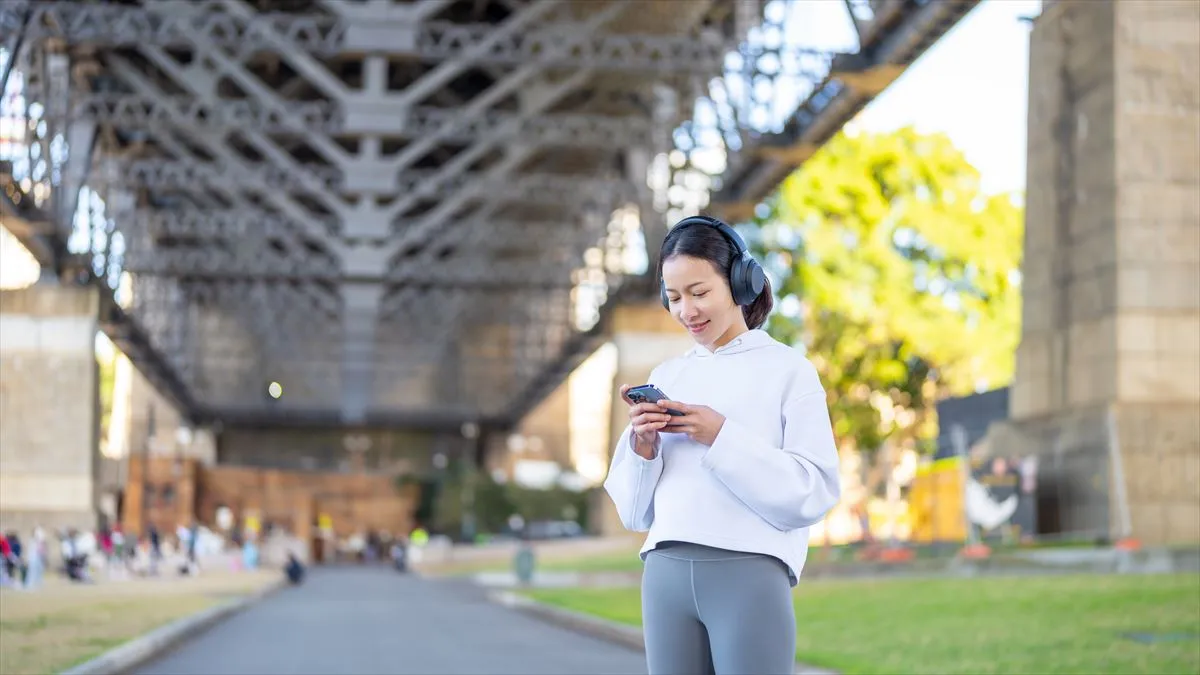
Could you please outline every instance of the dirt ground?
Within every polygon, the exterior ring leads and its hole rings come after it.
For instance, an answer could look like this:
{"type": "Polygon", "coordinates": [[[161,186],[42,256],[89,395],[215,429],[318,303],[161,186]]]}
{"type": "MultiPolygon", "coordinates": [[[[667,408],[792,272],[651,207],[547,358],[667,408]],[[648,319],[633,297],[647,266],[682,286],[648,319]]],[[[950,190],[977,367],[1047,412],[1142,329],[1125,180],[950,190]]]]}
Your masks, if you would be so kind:
{"type": "Polygon", "coordinates": [[[92,658],[131,639],[174,620],[261,589],[279,578],[278,570],[262,570],[254,572],[211,571],[194,578],[167,577],[121,580],[100,579],[93,585],[75,585],[55,576],[48,576],[40,589],[29,591],[7,588],[0,590],[0,674],[14,675],[55,673],[92,658]]]}

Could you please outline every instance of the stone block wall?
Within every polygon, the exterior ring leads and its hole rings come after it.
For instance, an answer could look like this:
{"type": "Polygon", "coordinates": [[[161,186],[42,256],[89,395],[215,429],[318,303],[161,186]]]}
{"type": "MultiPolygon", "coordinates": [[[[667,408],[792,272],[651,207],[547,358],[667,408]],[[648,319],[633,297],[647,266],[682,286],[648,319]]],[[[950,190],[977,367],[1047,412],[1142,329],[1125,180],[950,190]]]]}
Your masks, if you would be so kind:
{"type": "Polygon", "coordinates": [[[1200,4],[1186,0],[1162,0],[1153,2],[1118,2],[1113,6],[1117,16],[1116,45],[1116,174],[1115,215],[1118,270],[1116,331],[1119,366],[1116,379],[1118,399],[1131,403],[1191,403],[1200,407],[1200,4]]]}
{"type": "MultiPolygon", "coordinates": [[[[129,404],[125,411],[128,416],[126,425],[127,433],[123,450],[129,454],[180,455],[210,464],[216,462],[216,446],[214,434],[208,428],[193,428],[169,399],[160,392],[131,364],[120,364],[129,368],[129,404]],[[179,431],[185,427],[188,431],[186,444],[181,442],[179,431]]],[[[120,360],[128,361],[121,355],[120,360]]]]}
{"type": "Polygon", "coordinates": [[[52,530],[60,527],[94,528],[97,523],[96,475],[98,460],[99,407],[97,362],[94,355],[99,299],[94,289],[36,285],[20,289],[0,291],[0,527],[27,532],[36,524],[52,530]]]}
{"type": "Polygon", "coordinates": [[[1043,437],[1043,451],[1051,458],[1064,447],[1061,438],[1082,417],[1105,429],[1105,442],[1091,448],[1089,465],[1109,464],[1108,509],[1091,503],[1087,524],[1108,520],[1111,535],[1120,536],[1127,516],[1134,536],[1149,543],[1200,542],[1200,4],[1187,0],[1116,2],[1109,0],[1063,0],[1047,4],[1031,35],[1023,327],[1010,410],[1019,438],[1043,437]]]}

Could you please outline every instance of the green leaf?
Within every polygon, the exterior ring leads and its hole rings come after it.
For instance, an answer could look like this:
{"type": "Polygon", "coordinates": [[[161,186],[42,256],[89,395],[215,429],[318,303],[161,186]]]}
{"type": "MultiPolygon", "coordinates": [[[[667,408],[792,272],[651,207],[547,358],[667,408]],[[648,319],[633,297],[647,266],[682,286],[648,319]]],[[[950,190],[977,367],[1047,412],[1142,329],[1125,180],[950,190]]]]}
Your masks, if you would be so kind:
{"type": "Polygon", "coordinates": [[[916,447],[936,432],[933,407],[938,397],[1006,386],[1012,379],[1020,318],[1019,270],[1023,248],[1023,212],[1011,195],[982,194],[979,173],[944,134],[922,134],[907,128],[890,133],[837,136],[786,180],[769,203],[770,215],[756,221],[762,232],[755,250],[777,276],[779,297],[793,295],[802,301],[802,311],[796,316],[772,315],[767,331],[788,345],[803,342],[827,389],[836,434],[869,452],[890,438],[916,447]],[[876,403],[889,400],[887,418],[898,422],[885,424],[876,403]],[[915,413],[907,416],[892,415],[897,411],[915,413]]]}

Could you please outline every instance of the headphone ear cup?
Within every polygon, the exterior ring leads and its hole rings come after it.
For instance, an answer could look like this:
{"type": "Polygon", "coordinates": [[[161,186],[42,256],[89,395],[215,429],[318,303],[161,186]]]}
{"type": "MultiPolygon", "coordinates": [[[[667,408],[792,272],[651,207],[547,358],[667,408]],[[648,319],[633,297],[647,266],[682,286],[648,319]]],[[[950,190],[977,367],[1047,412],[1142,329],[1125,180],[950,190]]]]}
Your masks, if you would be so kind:
{"type": "Polygon", "coordinates": [[[730,268],[729,277],[729,284],[732,297],[736,305],[740,306],[745,304],[744,299],[745,295],[744,291],[743,264],[744,261],[740,257],[734,260],[730,268]]]}
{"type": "Polygon", "coordinates": [[[752,302],[755,296],[751,294],[749,271],[747,261],[744,257],[739,257],[733,263],[730,270],[730,286],[735,303],[740,306],[744,306],[752,302]]]}
{"type": "Polygon", "coordinates": [[[751,305],[761,292],[765,285],[765,274],[758,262],[748,255],[736,259],[731,267],[730,274],[730,286],[735,303],[741,306],[751,305]]]}
{"type": "Polygon", "coordinates": [[[757,261],[752,258],[749,261],[747,272],[748,288],[751,295],[750,302],[757,298],[765,287],[766,283],[765,271],[757,261]]]}

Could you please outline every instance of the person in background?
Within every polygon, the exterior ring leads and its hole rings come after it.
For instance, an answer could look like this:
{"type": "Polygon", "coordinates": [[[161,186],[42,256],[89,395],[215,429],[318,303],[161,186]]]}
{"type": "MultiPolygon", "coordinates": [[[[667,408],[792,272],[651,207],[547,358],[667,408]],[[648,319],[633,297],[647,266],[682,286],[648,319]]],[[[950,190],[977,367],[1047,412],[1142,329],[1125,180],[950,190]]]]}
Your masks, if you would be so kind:
{"type": "Polygon", "coordinates": [[[289,582],[293,585],[299,585],[303,580],[305,573],[305,568],[294,552],[289,551],[287,562],[285,566],[285,574],[289,582]]]}
{"type": "Polygon", "coordinates": [[[406,551],[406,561],[415,564],[420,563],[423,553],[423,549],[428,543],[429,539],[429,535],[426,529],[422,525],[417,525],[410,534],[406,551]]]}
{"type": "Polygon", "coordinates": [[[242,548],[242,561],[243,569],[248,570],[253,570],[257,569],[259,560],[259,549],[253,533],[249,533],[245,538],[242,548]]]}
{"type": "Polygon", "coordinates": [[[114,544],[112,538],[112,531],[107,525],[103,525],[99,530],[97,539],[100,551],[101,560],[103,561],[105,569],[111,574],[114,566],[114,544]]]}
{"type": "Polygon", "coordinates": [[[405,540],[401,537],[397,537],[394,541],[391,548],[390,553],[394,568],[398,571],[403,572],[407,572],[407,550],[405,540]]]}
{"type": "Polygon", "coordinates": [[[9,554],[6,558],[5,563],[9,576],[16,586],[24,583],[26,571],[27,570],[24,558],[25,553],[22,541],[15,531],[10,531],[6,536],[9,549],[9,554]]]}
{"type": "Polygon", "coordinates": [[[155,524],[151,523],[148,528],[147,535],[149,546],[149,573],[152,575],[158,575],[158,566],[162,559],[161,536],[155,524]]]}
{"type": "Polygon", "coordinates": [[[44,529],[38,526],[33,530],[29,555],[29,563],[25,581],[25,587],[32,590],[40,587],[48,561],[48,547],[44,529]]]}
{"type": "Polygon", "coordinates": [[[0,587],[7,586],[12,583],[11,565],[10,561],[12,555],[11,546],[6,535],[0,535],[0,587]]]}

